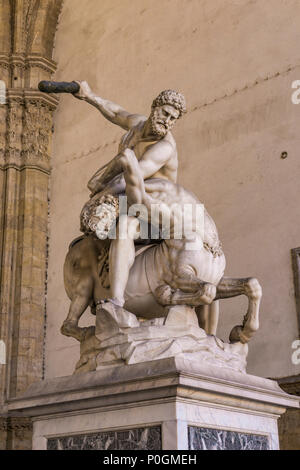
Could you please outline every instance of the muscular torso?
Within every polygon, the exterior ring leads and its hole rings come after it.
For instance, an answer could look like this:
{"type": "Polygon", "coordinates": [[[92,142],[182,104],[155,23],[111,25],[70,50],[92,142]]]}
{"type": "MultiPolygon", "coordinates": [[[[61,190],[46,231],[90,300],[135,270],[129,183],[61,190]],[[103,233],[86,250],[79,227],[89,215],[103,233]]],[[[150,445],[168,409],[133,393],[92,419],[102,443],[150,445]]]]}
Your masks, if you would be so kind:
{"type": "Polygon", "coordinates": [[[162,142],[168,142],[172,147],[172,151],[171,155],[162,167],[150,177],[157,178],[166,179],[176,183],[177,179],[178,163],[178,158],[175,140],[170,132],[161,140],[149,142],[139,141],[133,148],[133,149],[138,160],[140,160],[147,151],[154,147],[156,151],[164,151],[164,147],[162,146],[162,142]]]}
{"type": "Polygon", "coordinates": [[[162,160],[164,159],[164,155],[166,152],[166,143],[168,144],[168,155],[160,169],[152,174],[150,178],[159,178],[169,180],[176,183],[177,179],[178,163],[178,157],[175,139],[174,139],[170,131],[165,136],[159,140],[154,140],[144,139],[142,136],[143,128],[146,121],[141,121],[133,128],[128,131],[121,139],[119,147],[119,151],[130,147],[134,152],[138,160],[145,158],[150,150],[157,152],[162,160]],[[171,154],[169,151],[171,147],[171,154]]]}

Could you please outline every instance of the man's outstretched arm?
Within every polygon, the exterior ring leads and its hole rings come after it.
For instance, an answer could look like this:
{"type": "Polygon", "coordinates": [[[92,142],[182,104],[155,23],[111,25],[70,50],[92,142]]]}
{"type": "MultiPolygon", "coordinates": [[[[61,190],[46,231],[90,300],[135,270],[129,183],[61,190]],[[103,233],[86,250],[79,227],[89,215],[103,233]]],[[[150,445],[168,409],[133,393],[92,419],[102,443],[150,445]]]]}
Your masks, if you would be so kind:
{"type": "Polygon", "coordinates": [[[145,116],[137,114],[132,114],[123,109],[121,106],[108,100],[102,98],[94,94],[86,81],[78,82],[80,88],[79,92],[73,95],[77,98],[85,101],[97,108],[107,120],[121,127],[126,130],[128,130],[137,125],[141,120],[143,121],[147,120],[145,116]]]}

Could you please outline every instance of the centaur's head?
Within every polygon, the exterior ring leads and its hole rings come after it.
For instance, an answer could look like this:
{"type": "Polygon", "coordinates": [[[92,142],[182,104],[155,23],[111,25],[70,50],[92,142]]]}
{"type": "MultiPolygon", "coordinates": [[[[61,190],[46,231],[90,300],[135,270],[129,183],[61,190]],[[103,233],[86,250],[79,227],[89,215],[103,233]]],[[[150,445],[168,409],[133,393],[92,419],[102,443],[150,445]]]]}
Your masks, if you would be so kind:
{"type": "Polygon", "coordinates": [[[186,111],[186,102],[184,96],[180,93],[173,90],[166,90],[161,92],[153,102],[152,105],[151,113],[149,118],[151,126],[151,133],[156,136],[160,137],[164,137],[168,131],[170,131],[174,125],[177,119],[179,119],[186,111]]]}

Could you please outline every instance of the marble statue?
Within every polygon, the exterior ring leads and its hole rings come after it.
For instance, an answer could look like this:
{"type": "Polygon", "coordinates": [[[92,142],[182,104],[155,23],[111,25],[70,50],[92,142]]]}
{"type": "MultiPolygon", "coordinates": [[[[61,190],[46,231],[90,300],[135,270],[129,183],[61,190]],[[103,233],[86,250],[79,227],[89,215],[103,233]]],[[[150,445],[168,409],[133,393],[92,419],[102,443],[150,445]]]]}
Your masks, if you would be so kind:
{"type": "MultiPolygon", "coordinates": [[[[245,372],[248,342],[259,327],[259,306],[262,293],[259,283],[254,277],[238,279],[225,277],[225,258],[214,221],[194,194],[177,184],[178,159],[175,141],[171,133],[172,127],[187,110],[183,95],[172,90],[163,91],[153,102],[150,117],[129,113],[118,105],[95,95],[86,82],[72,82],[65,91],[72,92],[73,96],[96,107],[105,118],[127,131],[121,139],[117,155],[106,165],[96,172],[87,185],[92,194],[80,216],[82,236],[71,242],[64,266],[64,278],[66,291],[71,301],[68,315],[61,328],[63,334],[77,339],[81,344],[81,356],[74,372],[80,372],[180,355],[190,359],[245,372]],[[228,344],[216,337],[219,312],[218,300],[238,296],[247,295],[248,309],[241,324],[232,328],[228,344]],[[78,322],[88,306],[96,316],[96,327],[80,328],[78,322]],[[158,235],[155,239],[140,236],[142,227],[156,227],[158,235]],[[201,224],[193,209],[187,223],[185,217],[187,207],[195,208],[203,207],[201,224]],[[127,208],[137,207],[136,214],[120,211],[120,197],[126,197],[127,208]],[[179,237],[177,230],[184,219],[185,226],[179,237]],[[154,221],[153,206],[159,214],[154,221]],[[166,219],[169,223],[167,233],[164,226],[166,219]],[[114,227],[115,237],[110,236],[114,227]]],[[[49,92],[64,91],[64,85],[52,83],[49,92]]]]}

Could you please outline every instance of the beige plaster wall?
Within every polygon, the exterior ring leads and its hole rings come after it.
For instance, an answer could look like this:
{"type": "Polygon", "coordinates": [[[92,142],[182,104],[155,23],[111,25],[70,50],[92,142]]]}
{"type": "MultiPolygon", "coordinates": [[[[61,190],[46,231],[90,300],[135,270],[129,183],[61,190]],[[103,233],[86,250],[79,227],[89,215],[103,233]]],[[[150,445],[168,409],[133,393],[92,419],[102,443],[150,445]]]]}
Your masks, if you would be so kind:
{"type": "MultiPolygon", "coordinates": [[[[132,0],[65,0],[56,39],[55,59],[59,62],[56,80],[86,79],[100,95],[121,104],[131,112],[147,113],[152,100],[162,89],[173,88],[186,94],[189,112],[177,125],[174,133],[178,146],[180,162],[179,182],[196,193],[216,221],[227,258],[227,274],[231,276],[257,276],[262,283],[264,295],[261,310],[261,329],[250,345],[248,372],[269,377],[296,375],[300,369],[291,363],[291,343],[298,335],[290,256],[290,249],[300,245],[299,210],[300,171],[299,144],[300,107],[291,103],[291,82],[300,78],[300,31],[299,26],[300,4],[297,0],[132,0]],[[288,159],[280,159],[281,151],[288,151],[288,159]]],[[[69,302],[63,288],[62,266],[69,242],[79,234],[79,211],[89,195],[85,185],[93,172],[115,154],[122,130],[105,121],[95,109],[69,96],[63,96],[56,114],[52,163],[47,314],[46,375],[50,377],[71,374],[79,355],[79,347],[75,340],[61,336],[58,330],[67,313],[69,302]]],[[[232,326],[240,322],[247,305],[243,298],[223,301],[219,336],[226,340],[232,326]]],[[[90,324],[94,317],[87,313],[82,324],[90,324]]]]}

